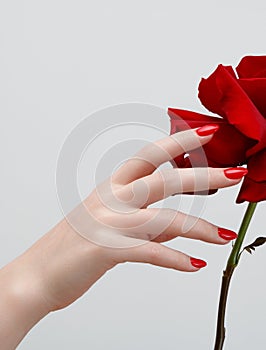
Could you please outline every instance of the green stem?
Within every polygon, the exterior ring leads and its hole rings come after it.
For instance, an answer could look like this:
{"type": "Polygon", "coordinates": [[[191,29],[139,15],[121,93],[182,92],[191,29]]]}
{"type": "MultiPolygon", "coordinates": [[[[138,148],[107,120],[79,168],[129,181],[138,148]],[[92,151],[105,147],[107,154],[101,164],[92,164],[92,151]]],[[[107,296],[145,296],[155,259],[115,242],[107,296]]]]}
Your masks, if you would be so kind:
{"type": "Polygon", "coordinates": [[[225,325],[224,327],[226,305],[231,278],[236,267],[239,261],[240,251],[244,238],[253,215],[256,208],[257,203],[252,203],[250,202],[248,206],[244,216],[239,230],[238,235],[230,255],[228,259],[226,269],[223,273],[218,312],[217,321],[216,337],[214,350],[222,350],[225,337],[225,325]]]}
{"type": "Polygon", "coordinates": [[[238,263],[239,259],[239,255],[242,244],[249,225],[257,205],[256,201],[253,203],[249,203],[249,204],[246,211],[239,231],[238,236],[236,240],[228,260],[227,266],[236,266],[238,263]]]}

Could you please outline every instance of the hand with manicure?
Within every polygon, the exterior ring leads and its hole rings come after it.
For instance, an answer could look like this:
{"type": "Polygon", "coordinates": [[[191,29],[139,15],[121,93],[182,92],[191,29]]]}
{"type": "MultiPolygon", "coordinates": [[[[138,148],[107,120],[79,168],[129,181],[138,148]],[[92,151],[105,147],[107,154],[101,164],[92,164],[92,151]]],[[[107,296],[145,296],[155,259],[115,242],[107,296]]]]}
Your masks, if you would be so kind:
{"type": "Polygon", "coordinates": [[[198,148],[210,141],[219,125],[207,125],[196,129],[186,130],[161,139],[144,147],[134,156],[125,162],[111,177],[101,184],[72,212],[24,253],[2,269],[0,273],[0,282],[7,287],[0,291],[0,304],[1,314],[5,313],[7,317],[5,323],[0,325],[0,340],[2,349],[14,349],[33,325],[50,312],[61,309],[72,303],[83,294],[108,270],[121,263],[128,262],[140,262],[187,272],[194,272],[206,266],[205,261],[161,244],[179,236],[211,243],[223,245],[236,238],[236,233],[225,228],[220,228],[209,222],[169,208],[152,208],[148,206],[172,195],[190,192],[199,192],[231,186],[238,184],[247,172],[245,168],[207,168],[166,169],[158,171],[159,166],[190,150],[198,148]],[[189,231],[183,228],[189,226],[189,231]]]}

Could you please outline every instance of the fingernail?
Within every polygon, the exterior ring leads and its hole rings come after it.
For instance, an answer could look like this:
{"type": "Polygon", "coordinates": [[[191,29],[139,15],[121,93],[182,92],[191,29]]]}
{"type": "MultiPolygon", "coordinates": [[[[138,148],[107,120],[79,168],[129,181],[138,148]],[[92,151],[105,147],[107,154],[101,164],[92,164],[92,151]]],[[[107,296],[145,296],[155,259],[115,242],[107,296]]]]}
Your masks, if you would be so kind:
{"type": "Polygon", "coordinates": [[[206,125],[201,127],[196,130],[196,133],[200,136],[206,136],[210,135],[214,133],[219,129],[219,125],[217,124],[209,124],[211,125],[206,125]]]}
{"type": "Polygon", "coordinates": [[[208,264],[204,261],[199,259],[193,258],[191,256],[190,260],[192,265],[193,266],[197,268],[202,268],[206,266],[208,264]]]}
{"type": "Polygon", "coordinates": [[[246,175],[248,172],[249,171],[245,168],[240,168],[234,167],[236,168],[231,168],[224,170],[224,173],[227,178],[232,179],[239,179],[246,175]]]}
{"type": "Polygon", "coordinates": [[[218,235],[222,238],[226,240],[232,240],[236,238],[237,238],[238,235],[237,235],[234,231],[223,228],[218,228],[218,235]]]}

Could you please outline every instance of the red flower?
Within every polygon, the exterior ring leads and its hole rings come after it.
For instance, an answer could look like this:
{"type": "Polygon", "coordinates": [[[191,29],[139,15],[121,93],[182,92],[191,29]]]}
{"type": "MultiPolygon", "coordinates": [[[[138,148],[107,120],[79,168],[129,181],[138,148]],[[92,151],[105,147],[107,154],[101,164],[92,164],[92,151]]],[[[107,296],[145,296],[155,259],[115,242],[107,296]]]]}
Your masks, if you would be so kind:
{"type": "MultiPolygon", "coordinates": [[[[237,67],[235,73],[232,67],[220,65],[207,79],[202,79],[199,85],[199,97],[203,105],[210,111],[219,115],[221,117],[213,117],[184,110],[169,108],[168,113],[171,120],[171,134],[185,129],[198,127],[210,123],[216,123],[221,126],[210,142],[204,147],[209,167],[228,167],[246,164],[249,171],[244,180],[239,194],[236,201],[240,203],[244,201],[254,202],[266,200],[266,56],[245,56],[237,67]]],[[[177,166],[182,167],[197,166],[202,166],[202,157],[197,157],[198,152],[194,151],[189,153],[189,158],[182,156],[175,158],[177,166]]]]}

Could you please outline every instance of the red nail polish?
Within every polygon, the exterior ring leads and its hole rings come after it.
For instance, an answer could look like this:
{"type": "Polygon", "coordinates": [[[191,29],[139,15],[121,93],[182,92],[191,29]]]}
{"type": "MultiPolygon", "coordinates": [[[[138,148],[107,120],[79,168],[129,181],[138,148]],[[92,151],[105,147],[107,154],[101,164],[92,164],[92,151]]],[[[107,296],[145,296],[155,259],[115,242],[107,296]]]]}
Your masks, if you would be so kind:
{"type": "Polygon", "coordinates": [[[234,167],[236,168],[231,168],[224,170],[224,173],[227,178],[232,179],[239,179],[241,178],[248,173],[248,170],[244,168],[240,168],[234,167]]]}
{"type": "Polygon", "coordinates": [[[202,268],[206,266],[208,264],[204,261],[199,259],[193,258],[191,256],[190,260],[192,265],[193,266],[197,268],[202,268]]]}
{"type": "Polygon", "coordinates": [[[217,124],[209,124],[211,125],[206,125],[198,128],[196,131],[196,133],[200,136],[207,136],[211,135],[216,132],[219,128],[219,125],[217,124]]]}
{"type": "Polygon", "coordinates": [[[223,228],[218,228],[218,235],[222,238],[226,240],[232,240],[236,238],[237,238],[237,234],[233,231],[223,228]]]}

